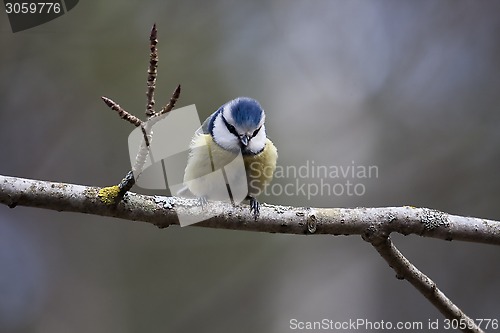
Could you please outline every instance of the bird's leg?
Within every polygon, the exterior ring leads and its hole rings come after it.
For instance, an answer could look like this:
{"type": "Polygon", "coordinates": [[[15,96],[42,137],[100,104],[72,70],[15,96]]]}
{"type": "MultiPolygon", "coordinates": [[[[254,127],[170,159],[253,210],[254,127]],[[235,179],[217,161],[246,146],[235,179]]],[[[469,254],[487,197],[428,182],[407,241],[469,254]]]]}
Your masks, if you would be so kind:
{"type": "Polygon", "coordinates": [[[260,204],[256,198],[252,196],[247,196],[247,198],[250,202],[250,213],[254,212],[253,213],[254,219],[257,220],[258,216],[259,218],[260,210],[260,204]]]}

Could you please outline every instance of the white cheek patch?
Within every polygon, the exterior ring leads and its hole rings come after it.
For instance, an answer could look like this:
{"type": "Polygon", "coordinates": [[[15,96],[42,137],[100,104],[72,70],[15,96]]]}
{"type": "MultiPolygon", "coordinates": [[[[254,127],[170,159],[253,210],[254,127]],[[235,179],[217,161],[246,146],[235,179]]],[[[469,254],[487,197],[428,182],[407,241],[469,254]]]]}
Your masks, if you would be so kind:
{"type": "Polygon", "coordinates": [[[214,121],[213,136],[214,141],[220,146],[225,149],[237,153],[240,151],[239,140],[237,137],[228,130],[222,119],[222,115],[220,113],[214,121]]]}
{"type": "Polygon", "coordinates": [[[260,152],[264,149],[266,141],[266,136],[265,127],[263,124],[257,135],[251,139],[249,143],[248,148],[251,152],[256,154],[260,152]]]}

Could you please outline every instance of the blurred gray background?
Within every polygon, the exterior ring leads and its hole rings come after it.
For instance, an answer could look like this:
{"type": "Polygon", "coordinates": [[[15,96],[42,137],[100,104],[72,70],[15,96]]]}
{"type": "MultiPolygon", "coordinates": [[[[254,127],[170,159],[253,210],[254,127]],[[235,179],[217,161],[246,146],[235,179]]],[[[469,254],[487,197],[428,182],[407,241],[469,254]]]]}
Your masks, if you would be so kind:
{"type": "MultiPolygon", "coordinates": [[[[0,16],[0,174],[100,186],[117,183],[130,167],[126,140],[132,128],[104,105],[99,96],[111,97],[131,113],[144,115],[149,30],[155,21],[159,30],[159,72],[156,98],[158,107],[167,102],[175,86],[181,82],[183,90],[178,106],[194,104],[204,118],[225,102],[240,95],[258,98],[267,113],[267,133],[279,149],[279,166],[302,166],[308,162],[326,166],[377,165],[378,177],[351,180],[367,189],[363,196],[293,195],[268,195],[260,200],[272,204],[329,207],[386,206],[412,205],[433,208],[456,214],[500,220],[500,152],[500,1],[207,1],[141,1],[129,2],[85,0],[61,18],[13,35],[4,12],[0,16]]],[[[289,320],[313,321],[328,318],[339,322],[364,318],[373,321],[427,321],[444,318],[411,286],[394,278],[394,272],[361,237],[294,236],[176,227],[161,230],[144,223],[19,207],[12,209],[0,205],[0,332],[290,332],[289,320]]],[[[500,289],[499,249],[493,246],[395,236],[395,244],[472,318],[500,318],[498,294],[500,289]]],[[[279,178],[276,185],[296,181],[289,178],[279,178]]],[[[311,178],[300,181],[317,184],[319,179],[311,178]]],[[[346,179],[327,179],[332,184],[346,179]]]]}

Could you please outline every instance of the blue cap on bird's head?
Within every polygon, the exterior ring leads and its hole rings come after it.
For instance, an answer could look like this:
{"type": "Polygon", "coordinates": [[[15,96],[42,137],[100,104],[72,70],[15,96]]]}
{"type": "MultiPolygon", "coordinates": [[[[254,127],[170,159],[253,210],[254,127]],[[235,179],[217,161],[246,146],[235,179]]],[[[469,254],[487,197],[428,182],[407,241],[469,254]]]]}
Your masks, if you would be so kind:
{"type": "Polygon", "coordinates": [[[265,121],[265,113],[258,101],[254,99],[246,97],[239,97],[226,103],[210,116],[204,123],[202,127],[205,133],[209,133],[217,144],[221,147],[234,153],[243,152],[244,155],[254,155],[259,153],[264,149],[266,142],[266,136],[264,123],[265,121]]]}
{"type": "Polygon", "coordinates": [[[258,127],[263,121],[264,111],[258,101],[254,99],[247,97],[239,97],[227,103],[224,111],[230,112],[230,117],[234,120],[234,124],[242,128],[247,128],[249,129],[258,127]]]}

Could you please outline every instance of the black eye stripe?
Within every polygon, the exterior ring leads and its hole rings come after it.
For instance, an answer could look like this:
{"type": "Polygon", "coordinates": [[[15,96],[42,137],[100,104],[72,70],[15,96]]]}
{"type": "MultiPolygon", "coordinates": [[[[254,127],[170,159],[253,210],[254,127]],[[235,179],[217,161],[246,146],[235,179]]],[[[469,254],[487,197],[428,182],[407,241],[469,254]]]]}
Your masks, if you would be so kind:
{"type": "Polygon", "coordinates": [[[252,137],[252,138],[256,136],[259,132],[262,126],[260,127],[253,132],[252,137]]]}
{"type": "Polygon", "coordinates": [[[234,126],[228,123],[223,114],[221,114],[221,116],[226,127],[231,133],[238,137],[239,137],[239,135],[236,130],[234,126]]]}

